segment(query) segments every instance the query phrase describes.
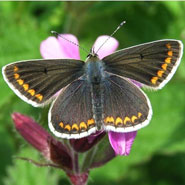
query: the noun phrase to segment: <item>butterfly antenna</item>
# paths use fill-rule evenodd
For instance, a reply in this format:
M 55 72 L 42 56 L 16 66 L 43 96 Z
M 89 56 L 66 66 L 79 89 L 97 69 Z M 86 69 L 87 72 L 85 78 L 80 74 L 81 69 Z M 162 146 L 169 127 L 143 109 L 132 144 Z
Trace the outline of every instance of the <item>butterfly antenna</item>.
M 51 31 L 51 33 L 56 35 L 56 36 L 60 37 L 69 42 L 75 45 L 76 46 L 77 46 L 82 50 L 88 54 L 90 53 L 87 51 L 87 50 L 76 43 L 70 40 L 69 40 L 57 32 L 55 31 Z
M 96 52 L 97 55 L 98 52 L 107 41 L 120 29 L 126 22 L 127 21 L 124 21 L 120 23 L 120 24 L 114 31 L 102 44 L 98 49 Z

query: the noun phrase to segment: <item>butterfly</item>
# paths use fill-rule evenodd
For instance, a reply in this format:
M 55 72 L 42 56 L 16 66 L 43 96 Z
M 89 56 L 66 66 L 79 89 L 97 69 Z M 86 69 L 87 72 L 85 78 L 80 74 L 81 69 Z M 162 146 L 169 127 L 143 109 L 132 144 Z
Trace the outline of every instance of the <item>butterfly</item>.
M 167 39 L 146 43 L 117 51 L 112 54 L 105 57 L 99 60 L 97 53 L 92 51 L 87 57 L 86 61 L 69 59 L 48 59 L 21 61 L 9 64 L 3 67 L 2 71 L 4 79 L 12 90 L 22 99 L 26 102 L 36 107 L 42 106 L 53 100 L 48 116 L 49 128 L 57 137 L 66 138 L 81 138 L 90 135 L 98 130 L 102 130 L 118 132 L 132 132 L 146 126 L 150 122 L 152 115 L 152 110 L 150 102 L 145 93 L 130 80 L 131 79 L 139 82 L 145 87 L 157 90 L 162 88 L 172 77 L 180 63 L 183 51 L 183 45 L 181 41 L 177 40 Z M 57 91 L 61 92 L 56 97 Z

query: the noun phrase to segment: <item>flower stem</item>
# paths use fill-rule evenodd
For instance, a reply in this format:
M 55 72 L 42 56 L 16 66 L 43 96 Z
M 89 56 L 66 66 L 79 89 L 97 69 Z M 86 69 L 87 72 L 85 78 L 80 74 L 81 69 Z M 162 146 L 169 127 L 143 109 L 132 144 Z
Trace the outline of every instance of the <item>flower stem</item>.
M 74 152 L 74 169 L 76 174 L 79 174 L 79 164 L 78 157 L 79 157 L 77 152 Z
M 82 171 L 86 171 L 89 167 L 90 166 L 91 166 L 93 160 L 97 150 L 98 150 L 98 146 L 97 145 L 92 148 L 94 149 L 89 151 L 89 153 L 88 151 L 84 157 L 82 164 L 83 164 L 82 167 Z
M 79 174 L 68 174 L 70 173 L 67 174 L 69 178 L 72 185 L 86 185 L 87 183 L 89 173 L 87 172 Z

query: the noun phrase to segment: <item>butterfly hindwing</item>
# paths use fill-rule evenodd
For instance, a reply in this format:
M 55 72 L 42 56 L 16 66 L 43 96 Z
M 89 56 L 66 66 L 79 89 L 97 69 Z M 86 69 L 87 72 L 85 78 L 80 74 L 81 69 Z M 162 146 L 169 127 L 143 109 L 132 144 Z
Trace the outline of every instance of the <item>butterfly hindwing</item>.
M 6 65 L 3 69 L 3 74 L 4 78 L 8 84 L 17 95 L 21 98 L 28 103 L 32 104 L 34 106 L 41 106 L 47 102 L 55 93 L 70 83 L 78 78 L 83 75 L 83 68 L 84 62 L 82 61 L 67 59 L 48 59 L 44 60 L 34 60 L 17 62 L 10 64 Z
M 50 129 L 56 136 L 64 138 L 80 138 L 89 135 L 91 133 L 96 131 L 96 127 L 94 119 L 93 120 L 92 103 L 90 85 L 88 84 L 86 80 L 82 80 L 80 79 L 73 82 L 63 89 L 60 94 L 51 107 L 49 113 L 49 127 Z
M 105 130 L 109 130 L 119 132 L 128 132 L 137 130 L 147 125 L 149 122 L 151 118 L 152 114 L 152 110 L 150 102 L 142 90 L 141 90 L 132 83 L 131 82 L 127 80 L 114 75 L 110 75 L 104 83 L 104 106 L 103 104 L 104 110 L 104 124 Z
M 163 87 L 171 78 L 175 72 L 180 62 L 182 55 L 183 49 L 183 45 L 181 41 L 176 40 L 172 40 L 161 40 L 153 42 L 143 44 L 128 48 L 118 51 L 102 59 L 105 65 L 105 70 L 111 73 L 125 77 L 133 79 L 140 82 L 145 85 L 151 87 L 155 89 L 159 89 Z

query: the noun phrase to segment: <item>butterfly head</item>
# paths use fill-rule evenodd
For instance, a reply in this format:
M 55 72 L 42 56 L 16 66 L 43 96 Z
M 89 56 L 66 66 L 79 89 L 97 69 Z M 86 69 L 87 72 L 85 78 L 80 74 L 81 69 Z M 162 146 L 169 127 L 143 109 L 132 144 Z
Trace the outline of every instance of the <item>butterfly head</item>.
M 90 52 L 87 56 L 86 62 L 87 61 L 96 61 L 100 60 L 98 55 L 97 54 L 96 52 L 95 54 L 94 48 L 91 48 Z

